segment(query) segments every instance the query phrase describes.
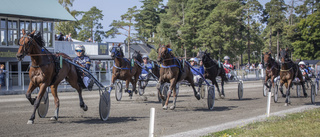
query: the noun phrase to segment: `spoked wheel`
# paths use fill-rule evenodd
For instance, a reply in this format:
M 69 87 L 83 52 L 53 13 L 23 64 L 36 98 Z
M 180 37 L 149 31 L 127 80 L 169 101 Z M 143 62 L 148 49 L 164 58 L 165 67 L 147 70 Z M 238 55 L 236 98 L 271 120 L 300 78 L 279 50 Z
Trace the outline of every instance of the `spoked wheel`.
M 300 90 L 301 86 L 299 85 L 297 85 L 296 88 L 297 97 L 299 98 L 300 96 Z
M 320 81 L 316 80 L 315 85 L 315 94 L 317 97 L 317 93 L 319 89 L 319 82 Z
M 145 93 L 145 89 L 147 85 L 148 82 L 146 81 L 139 81 L 139 85 L 138 83 L 139 87 L 138 89 L 139 91 L 139 95 L 141 96 Z
M 243 96 L 243 82 L 244 81 L 240 80 L 238 86 L 238 96 L 239 100 L 241 100 Z
M 205 86 L 208 92 L 208 96 L 207 100 L 208 108 L 209 110 L 213 110 L 214 106 L 215 93 L 215 89 L 214 86 L 208 86 L 210 87 Z
M 122 89 L 122 83 L 123 82 L 120 81 L 116 82 L 115 88 L 115 92 L 116 100 L 119 101 L 122 99 L 122 92 L 123 94 Z
M 269 90 L 267 86 L 266 87 L 264 83 L 263 86 L 263 96 L 266 97 L 267 95 L 267 93 Z M 267 81 L 267 84 L 270 88 L 272 84 L 270 79 Z
M 169 83 L 165 83 L 163 87 L 161 93 L 162 91 L 162 95 L 163 95 L 165 100 L 162 100 L 161 98 L 162 104 L 163 107 L 165 104 L 165 102 L 168 96 L 167 94 L 169 89 L 170 85 Z
M 110 94 L 107 90 L 107 87 L 104 92 L 102 92 L 101 96 L 100 94 L 99 109 L 100 118 L 102 121 L 106 121 L 108 118 L 109 117 L 111 104 L 110 99 Z
M 49 100 L 48 93 L 46 90 L 43 96 L 40 101 L 40 103 L 38 109 L 38 114 L 40 118 L 45 118 L 48 111 L 49 105 Z M 49 92 L 49 87 L 47 89 Z
M 315 104 L 315 84 L 312 83 L 311 86 L 311 103 L 314 104 Z
M 274 102 L 277 103 L 278 99 L 278 92 L 279 88 L 278 90 L 278 84 L 276 82 L 274 89 Z

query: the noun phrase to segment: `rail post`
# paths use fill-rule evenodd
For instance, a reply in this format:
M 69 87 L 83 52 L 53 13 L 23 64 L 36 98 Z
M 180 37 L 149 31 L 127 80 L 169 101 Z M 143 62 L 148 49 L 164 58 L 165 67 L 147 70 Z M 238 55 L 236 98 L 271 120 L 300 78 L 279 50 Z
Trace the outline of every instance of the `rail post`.
M 269 89 L 268 95 L 267 108 L 267 117 L 271 116 L 270 115 L 270 109 L 271 97 L 271 93 Z M 271 87 L 270 86 L 270 88 L 271 88 Z
M 154 137 L 154 127 L 155 113 L 155 108 L 150 108 L 150 116 L 149 131 L 149 137 Z

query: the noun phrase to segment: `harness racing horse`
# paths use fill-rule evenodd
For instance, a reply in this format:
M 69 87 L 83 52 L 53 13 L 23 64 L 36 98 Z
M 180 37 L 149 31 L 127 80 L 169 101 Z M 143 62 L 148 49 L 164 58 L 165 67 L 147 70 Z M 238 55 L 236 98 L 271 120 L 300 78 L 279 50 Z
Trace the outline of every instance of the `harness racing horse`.
M 223 98 L 225 97 L 224 90 L 224 82 L 227 81 L 228 81 L 223 65 L 220 63 L 220 67 L 219 68 L 219 63 L 210 58 L 210 53 L 207 53 L 207 50 L 203 52 L 203 51 L 200 50 L 198 53 L 198 58 L 202 58 L 203 66 L 204 64 L 205 72 L 204 76 L 206 79 L 210 79 L 212 82 L 217 88 L 220 97 Z M 221 77 L 221 93 L 218 84 L 216 80 L 216 77 L 219 76 Z
M 164 103 L 163 109 L 167 110 L 168 106 L 169 99 L 173 90 L 173 95 L 174 99 L 173 102 L 173 106 L 170 107 L 171 110 L 175 109 L 176 105 L 177 96 L 176 89 L 176 85 L 179 81 L 186 80 L 189 82 L 193 89 L 195 97 L 199 100 L 200 100 L 200 96 L 199 92 L 197 92 L 194 86 L 195 86 L 193 79 L 193 75 L 190 69 L 187 64 L 181 65 L 179 60 L 171 53 L 170 45 L 165 45 L 167 46 L 163 46 L 159 47 L 157 61 L 163 64 L 160 67 L 160 75 L 159 80 L 157 85 L 158 93 L 162 100 L 165 101 L 165 99 L 160 90 L 161 85 L 166 82 L 170 82 L 170 86 L 168 92 L 168 93 L 165 104 Z M 183 68 L 181 67 L 184 66 Z
M 46 49 L 42 38 L 40 32 L 34 35 L 35 31 L 27 35 L 23 29 L 22 32 L 23 36 L 19 40 L 19 44 L 20 46 L 16 55 L 17 59 L 20 61 L 27 55 L 31 57 L 32 64 L 29 71 L 29 75 L 30 81 L 28 89 L 26 95 L 26 97 L 34 107 L 33 112 L 27 124 L 33 124 L 35 117 L 35 113 L 39 106 L 40 99 L 42 98 L 45 93 L 48 86 L 50 86 L 52 94 L 54 98 L 55 108 L 55 115 L 49 120 L 58 120 L 58 116 L 60 103 L 57 93 L 57 89 L 60 82 L 64 79 L 74 88 L 76 89 L 79 95 L 80 103 L 80 107 L 86 112 L 88 108 L 84 102 L 82 96 L 82 89 L 78 81 L 78 76 L 76 68 L 72 65 L 63 60 L 63 67 L 58 71 L 59 66 L 54 60 L 58 58 Z M 36 87 L 39 87 L 39 91 L 38 95 L 34 98 L 31 97 L 31 94 Z M 64 53 L 60 53 L 56 55 L 72 60 L 71 58 Z
M 303 77 L 298 65 L 291 60 L 289 59 L 288 50 L 289 49 L 284 50 L 280 49 L 280 51 L 279 56 L 281 60 L 280 79 L 280 89 L 281 93 L 283 89 L 282 87 L 284 83 L 285 84 L 287 91 L 285 96 L 284 97 L 286 96 L 286 100 L 285 103 L 286 107 L 289 103 L 290 105 L 290 88 L 292 87 L 293 83 L 293 81 L 295 78 L 296 77 L 300 79 L 300 84 L 301 84 L 303 89 L 304 97 L 307 97 L 307 92 L 306 94 L 305 87 Z
M 141 73 L 142 67 L 138 64 L 142 63 L 142 58 L 141 54 L 135 51 L 136 52 L 134 56 L 136 56 L 135 60 L 137 60 L 138 61 L 134 61 L 133 66 L 131 66 L 131 62 L 128 59 L 124 58 L 124 54 L 119 44 L 118 46 L 113 46 L 111 50 L 111 56 L 113 60 L 114 58 L 114 63 L 112 71 L 112 82 L 110 86 L 111 87 L 113 87 L 114 82 L 118 79 L 127 81 L 126 82 L 126 87 L 125 92 L 128 92 L 131 99 L 132 97 L 132 93 L 133 91 L 137 95 L 136 84 Z M 129 84 L 129 82 L 131 82 L 133 89 L 132 87 L 132 91 L 131 93 L 131 91 L 128 90 Z
M 268 84 L 267 83 L 268 80 L 271 79 L 272 87 L 274 87 L 274 79 L 280 75 L 280 65 L 272 58 L 271 53 L 272 52 L 266 52 L 264 55 L 264 60 L 266 67 L 265 77 L 265 81 L 264 83 L 266 87 L 270 88 Z M 283 91 L 281 91 L 283 97 L 285 97 L 285 94 L 284 96 Z

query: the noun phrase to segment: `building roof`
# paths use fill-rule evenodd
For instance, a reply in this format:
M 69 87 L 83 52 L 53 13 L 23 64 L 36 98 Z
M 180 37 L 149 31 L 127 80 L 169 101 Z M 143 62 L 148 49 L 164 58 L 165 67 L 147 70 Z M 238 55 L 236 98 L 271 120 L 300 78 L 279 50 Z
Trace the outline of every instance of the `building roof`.
M 302 60 L 306 63 L 313 64 L 317 64 L 320 60 Z
M 130 52 L 132 53 L 135 51 L 133 50 L 140 51 L 141 54 L 149 54 L 150 53 L 153 48 L 154 50 L 154 46 L 153 45 L 141 44 L 130 44 L 130 49 L 131 47 Z
M 75 18 L 66 10 L 59 4 L 57 0 L 1 0 L 0 9 L 0 16 L 15 17 L 17 17 L 22 18 L 22 17 L 34 19 L 41 19 L 51 21 L 75 21 Z

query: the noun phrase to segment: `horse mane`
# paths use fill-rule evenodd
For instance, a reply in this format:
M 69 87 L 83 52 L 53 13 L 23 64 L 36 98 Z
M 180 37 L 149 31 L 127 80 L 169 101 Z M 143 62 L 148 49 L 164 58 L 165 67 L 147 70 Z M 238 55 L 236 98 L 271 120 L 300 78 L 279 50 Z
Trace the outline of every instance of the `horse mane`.
M 171 47 L 170 44 L 166 44 L 168 45 L 165 45 L 165 47 L 170 48 Z
M 45 43 L 44 45 L 44 41 L 41 35 L 41 32 L 36 33 L 34 36 L 33 34 L 33 38 L 40 47 L 44 47 Z M 31 37 L 32 37 L 32 36 L 31 35 Z

